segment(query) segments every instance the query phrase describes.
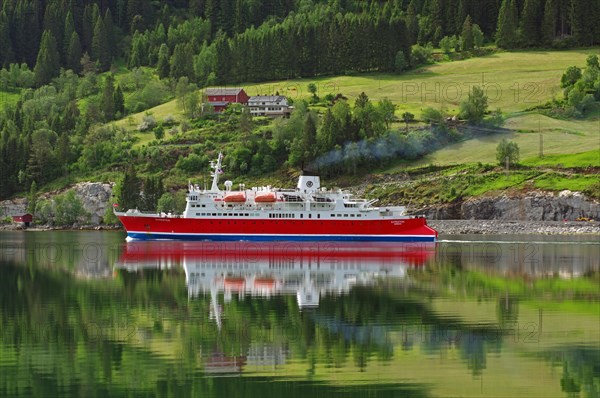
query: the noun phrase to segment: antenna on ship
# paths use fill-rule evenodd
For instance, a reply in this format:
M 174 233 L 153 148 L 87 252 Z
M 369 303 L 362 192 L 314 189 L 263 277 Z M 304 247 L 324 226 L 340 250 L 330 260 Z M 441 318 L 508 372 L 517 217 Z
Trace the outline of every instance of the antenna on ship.
M 211 192 L 218 192 L 219 190 L 218 186 L 219 174 L 223 174 L 222 167 L 222 160 L 223 156 L 221 151 L 219 153 L 216 165 L 214 161 L 210 161 L 210 166 L 213 171 L 211 172 L 211 176 L 213 177 L 211 189 Z

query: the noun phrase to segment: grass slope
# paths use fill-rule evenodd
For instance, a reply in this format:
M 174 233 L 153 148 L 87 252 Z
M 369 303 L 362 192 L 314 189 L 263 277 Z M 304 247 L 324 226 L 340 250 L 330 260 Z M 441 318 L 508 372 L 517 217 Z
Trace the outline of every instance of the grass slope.
M 393 74 L 381 74 L 350 76 L 327 77 L 310 79 L 296 79 L 280 82 L 241 85 L 249 95 L 272 94 L 276 92 L 294 99 L 301 98 L 308 99 L 311 95 L 306 88 L 308 83 L 315 82 L 319 90 L 318 95 L 323 96 L 329 93 L 342 93 L 351 99 L 364 91 L 374 101 L 386 97 L 399 105 L 399 112 L 409 111 L 419 116 L 424 108 L 429 107 L 439 108 L 444 107 L 451 111 L 456 111 L 461 100 L 466 97 L 471 86 L 477 85 L 485 87 L 492 109 L 500 108 L 505 112 L 521 111 L 537 104 L 545 103 L 560 92 L 559 81 L 566 68 L 573 65 L 584 66 L 586 57 L 590 54 L 598 54 L 598 48 L 564 51 L 544 51 L 510 52 L 498 53 L 487 56 L 460 61 L 440 63 L 397 75 Z

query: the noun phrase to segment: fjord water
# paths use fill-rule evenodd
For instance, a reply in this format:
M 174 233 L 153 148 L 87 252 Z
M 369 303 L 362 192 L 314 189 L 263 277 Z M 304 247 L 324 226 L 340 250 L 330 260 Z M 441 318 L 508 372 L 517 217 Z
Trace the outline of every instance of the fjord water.
M 408 397 L 600 397 L 600 244 L 597 236 L 442 236 L 440 243 L 428 245 L 301 244 L 126 242 L 122 232 L 16 232 L 0 232 L 0 396 L 135 396 L 282 397 L 305 396 Z

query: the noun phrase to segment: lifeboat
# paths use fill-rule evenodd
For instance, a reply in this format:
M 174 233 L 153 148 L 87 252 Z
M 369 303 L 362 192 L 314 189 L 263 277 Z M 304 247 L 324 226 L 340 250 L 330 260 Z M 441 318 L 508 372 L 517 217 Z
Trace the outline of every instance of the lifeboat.
M 245 285 L 245 280 L 244 278 L 234 277 L 226 277 L 224 280 L 224 286 L 229 289 L 232 290 L 239 291 L 243 290 L 243 289 Z
M 246 198 L 245 193 L 241 192 L 237 193 L 231 193 L 226 195 L 223 200 L 225 202 L 232 203 L 230 202 L 238 203 L 242 202 L 242 203 L 246 201 Z
M 264 193 L 258 193 L 255 197 L 255 202 L 262 203 L 268 203 L 275 202 L 277 198 L 276 199 L 276 194 L 273 192 L 266 192 Z
M 254 282 L 254 286 L 257 288 L 272 290 L 275 286 L 275 280 L 271 278 L 255 278 Z

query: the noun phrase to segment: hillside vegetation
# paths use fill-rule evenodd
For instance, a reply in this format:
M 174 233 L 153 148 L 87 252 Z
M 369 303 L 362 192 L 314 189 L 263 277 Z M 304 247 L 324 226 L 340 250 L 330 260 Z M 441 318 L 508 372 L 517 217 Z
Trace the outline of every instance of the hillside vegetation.
M 511 152 L 511 168 L 526 157 L 588 151 L 596 141 L 600 87 L 600 67 L 595 48 L 573 49 L 600 42 L 592 1 L 462 1 L 457 8 L 447 1 L 337 2 L 311 0 L 263 2 L 240 0 L 142 2 L 137 0 L 69 2 L 54 0 L 42 2 L 0 0 L 0 102 L 0 198 L 58 188 L 80 180 L 120 180 L 119 191 L 129 177 L 131 190 L 152 191 L 152 200 L 143 202 L 150 209 L 165 190 L 177 197 L 188 180 L 202 181 L 207 175 L 207 163 L 220 151 L 226 152 L 225 178 L 284 184 L 303 167 L 318 169 L 325 178 L 340 183 L 354 181 L 373 171 L 393 173 L 415 167 L 439 167 L 468 162 L 480 163 L 491 171 L 499 158 L 495 147 L 503 138 Z M 251 118 L 249 108 L 236 105 L 215 116 L 202 94 L 202 87 L 241 85 L 251 94 L 284 94 L 294 104 L 290 120 Z M 572 186 L 587 187 L 587 177 L 582 177 Z M 562 51 L 519 50 L 539 46 Z M 564 186 L 560 176 L 547 180 Z

